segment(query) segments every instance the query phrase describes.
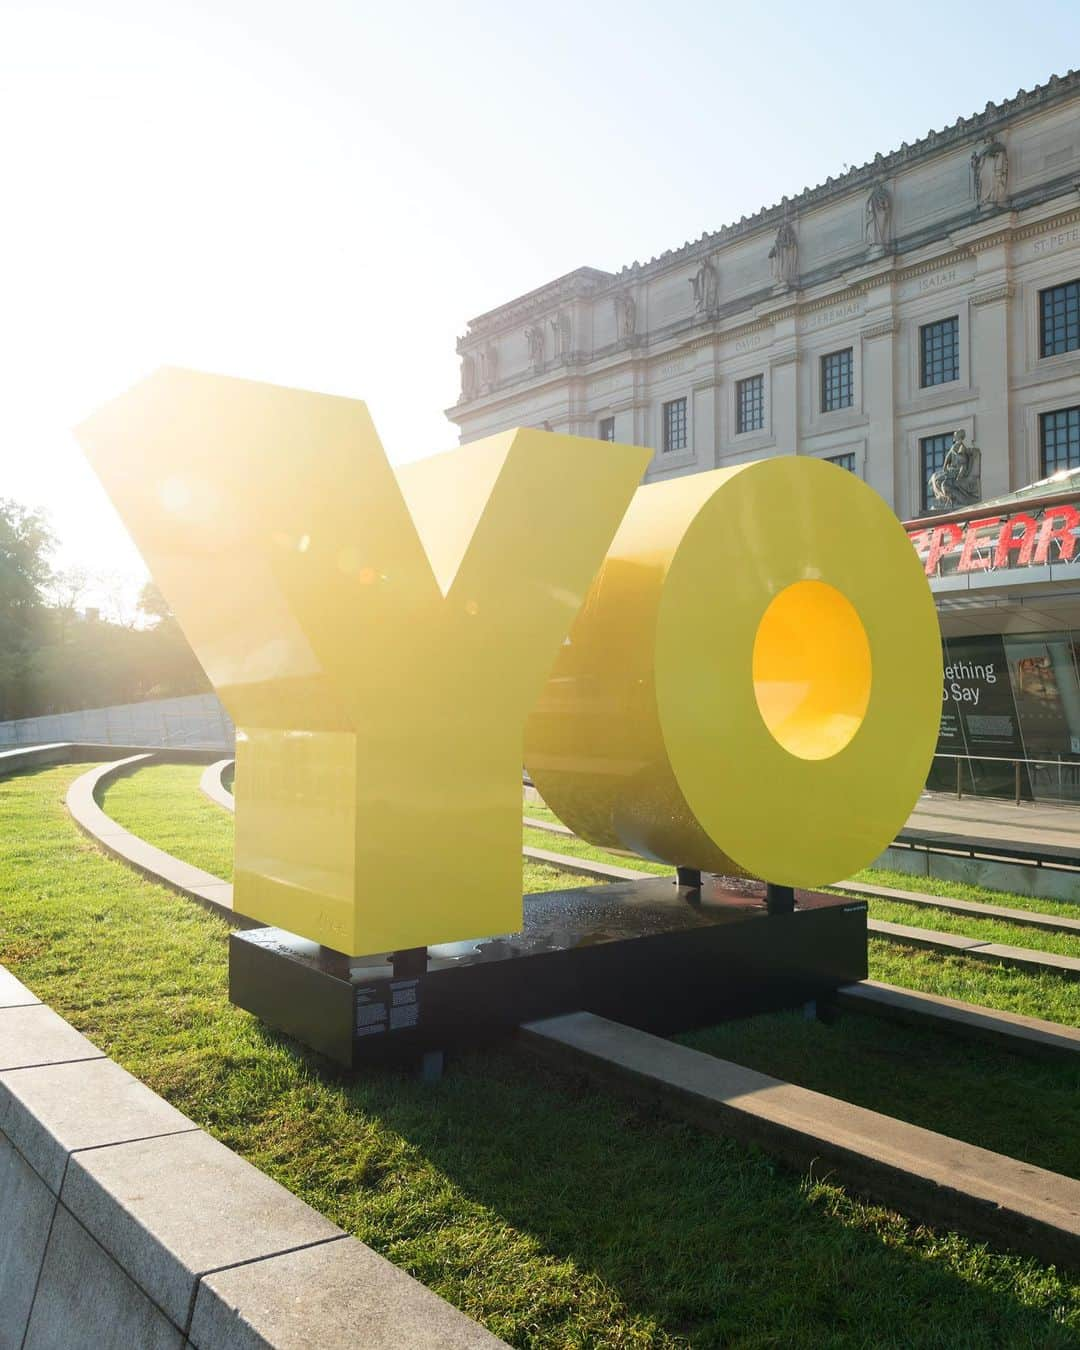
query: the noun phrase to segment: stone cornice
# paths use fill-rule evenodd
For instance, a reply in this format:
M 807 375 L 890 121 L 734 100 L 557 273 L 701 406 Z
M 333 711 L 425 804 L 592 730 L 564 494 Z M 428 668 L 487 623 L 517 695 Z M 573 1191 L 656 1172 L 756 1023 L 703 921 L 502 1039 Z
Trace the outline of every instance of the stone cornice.
M 961 241 L 945 234 L 946 247 L 942 252 L 902 266 L 894 255 L 889 266 L 847 280 L 839 273 L 831 290 L 794 304 L 789 297 L 779 304 L 773 297 L 750 299 L 745 307 L 753 313 L 745 318 L 704 319 L 687 329 L 680 321 L 677 332 L 638 333 L 631 342 L 624 339 L 591 355 L 580 351 L 563 362 L 549 361 L 544 371 L 526 373 L 500 384 L 495 391 L 457 402 L 446 413 L 453 420 L 477 407 L 489 408 L 506 399 L 519 398 L 528 386 L 528 393 L 540 392 L 546 383 L 573 375 L 596 377 L 622 370 L 626 363 L 665 361 L 707 346 L 726 345 L 774 328 L 779 324 L 837 306 L 884 285 L 895 285 L 971 261 L 980 249 L 1047 235 L 1080 223 L 1080 204 L 1021 224 L 1013 214 L 1003 227 L 999 219 L 986 234 Z M 971 297 L 974 305 L 1005 298 L 997 284 Z M 862 336 L 873 338 L 894 330 L 888 321 L 860 331 Z M 598 282 L 593 293 L 604 291 Z M 531 293 L 540 300 L 542 291 Z
M 988 103 L 982 112 L 959 118 L 953 125 L 925 136 L 844 173 L 742 219 L 654 257 L 646 263 L 636 261 L 614 273 L 584 267 L 469 321 L 467 334 L 458 340 L 457 351 L 462 352 L 479 337 L 493 334 L 564 301 L 624 289 L 678 265 L 707 256 L 721 246 L 762 230 L 778 228 L 783 220 L 842 197 L 859 188 L 869 189 L 879 179 L 889 177 L 916 163 L 972 140 L 992 136 L 1021 116 L 1080 94 L 1080 71 L 1069 71 L 1063 76 L 1053 75 L 1046 83 L 998 103 Z M 974 248 L 990 247 L 989 242 L 979 242 Z
M 896 280 L 902 282 L 946 268 L 968 260 L 974 255 L 967 247 L 954 247 L 935 257 L 897 269 Z
M 1013 240 L 1021 240 L 1062 229 L 1080 221 L 1080 206 L 1077 209 L 1059 213 L 1045 220 L 1017 227 L 1013 233 Z
M 985 138 L 997 133 L 1018 117 L 1050 104 L 1075 96 L 1080 90 L 1080 71 L 1069 70 L 1064 76 L 1053 75 L 1046 83 L 996 104 L 990 101 L 984 110 L 938 131 L 931 130 L 927 135 L 888 154 L 876 154 L 874 159 L 826 182 L 761 210 L 736 222 L 650 259 L 648 263 L 635 262 L 615 273 L 615 281 L 624 283 L 645 278 L 674 263 L 698 257 L 726 243 L 766 227 L 777 227 L 786 218 L 840 197 L 859 187 L 871 187 L 878 179 L 898 173 L 909 166 L 976 137 Z
M 612 280 L 613 274 L 584 266 L 508 303 L 469 320 L 467 334 L 457 339 L 457 352 L 462 353 L 478 337 L 491 335 L 505 328 L 514 326 L 523 319 L 551 309 L 554 305 L 589 296 Z
M 970 295 L 969 301 L 972 306 L 981 306 L 1007 299 L 1013 294 L 1013 286 L 1008 283 L 1001 283 Z
M 860 331 L 860 336 L 865 339 L 872 339 L 895 334 L 899 328 L 899 320 L 895 317 L 873 325 Z

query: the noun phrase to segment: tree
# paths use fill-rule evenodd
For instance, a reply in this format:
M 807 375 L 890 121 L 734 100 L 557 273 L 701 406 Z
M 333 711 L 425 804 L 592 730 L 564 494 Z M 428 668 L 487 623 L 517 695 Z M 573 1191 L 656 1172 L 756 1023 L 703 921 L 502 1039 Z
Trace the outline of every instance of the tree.
M 31 699 L 30 676 L 34 651 L 41 641 L 46 622 L 44 593 L 53 576 L 49 558 L 56 542 L 43 514 L 9 499 L 0 498 L 0 721 L 23 715 Z
M 140 592 L 137 604 L 139 612 L 149 618 L 153 618 L 159 621 L 176 620 L 161 590 L 152 579 L 145 583 Z
M 137 609 L 149 622 L 138 628 L 133 619 L 113 623 L 80 604 L 90 587 L 99 592 L 112 583 L 118 595 L 128 590 L 122 579 L 96 574 L 92 579 L 78 567 L 54 573 L 49 560 L 55 541 L 43 514 L 0 498 L 0 721 L 206 691 L 210 686 L 163 595 L 152 581 L 143 587 Z
M 144 635 L 144 671 L 149 683 L 144 697 L 169 697 L 209 690 L 210 684 L 185 637 L 177 620 L 160 588 L 151 579 L 143 587 L 138 600 L 138 610 L 145 616 L 157 621 Z

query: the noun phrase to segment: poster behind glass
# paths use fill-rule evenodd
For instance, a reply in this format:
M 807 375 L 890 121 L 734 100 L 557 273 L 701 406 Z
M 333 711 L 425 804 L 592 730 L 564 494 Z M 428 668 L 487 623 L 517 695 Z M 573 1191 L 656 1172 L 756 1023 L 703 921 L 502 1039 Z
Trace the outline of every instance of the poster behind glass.
M 1022 737 L 1029 760 L 1043 762 L 1030 765 L 1031 784 L 1036 798 L 1080 800 L 1080 682 L 1078 678 L 1077 637 L 1071 632 L 1031 635 L 1010 635 L 1004 639 L 1010 679 Z
M 1002 637 L 998 634 L 974 637 L 950 639 L 943 643 L 944 680 L 939 753 L 968 756 L 962 770 L 964 789 L 983 795 L 1013 797 L 1016 790 L 1016 762 L 1026 758 Z M 945 790 L 956 790 L 955 760 L 938 759 L 938 775 Z M 1032 790 L 1026 766 L 1020 765 L 1020 796 L 1031 799 Z

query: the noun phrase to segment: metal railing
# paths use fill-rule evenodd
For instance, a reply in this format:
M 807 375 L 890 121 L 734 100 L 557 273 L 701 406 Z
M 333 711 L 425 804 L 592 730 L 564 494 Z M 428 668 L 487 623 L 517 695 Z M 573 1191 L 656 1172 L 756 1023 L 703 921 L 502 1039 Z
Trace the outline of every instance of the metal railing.
M 1014 802 L 1018 805 L 1023 801 L 1023 770 L 1027 769 L 1033 798 L 1038 777 L 1031 771 L 1042 768 L 1057 772 L 1058 800 L 1074 800 L 1080 793 L 1070 796 L 1065 789 L 1065 774 L 1070 778 L 1069 786 L 1075 789 L 1080 788 L 1080 756 L 1069 758 L 1060 757 L 1052 760 L 1010 757 L 960 755 L 944 752 L 936 752 L 933 760 L 955 760 L 955 794 L 958 799 L 964 797 L 963 774 L 963 764 L 1010 764 L 1013 769 Z M 971 775 L 973 787 L 975 777 Z M 980 795 L 972 791 L 971 795 Z

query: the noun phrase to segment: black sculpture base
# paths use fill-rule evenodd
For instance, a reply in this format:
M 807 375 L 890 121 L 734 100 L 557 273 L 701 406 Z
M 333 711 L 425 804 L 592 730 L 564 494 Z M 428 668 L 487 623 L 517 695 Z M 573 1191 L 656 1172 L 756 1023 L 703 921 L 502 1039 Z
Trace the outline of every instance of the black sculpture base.
M 232 1002 L 348 1068 L 371 1062 L 418 1060 L 424 1053 L 486 1042 L 527 1021 L 582 1009 L 656 1033 L 669 1034 L 748 1013 L 797 1006 L 867 977 L 866 903 L 838 896 L 799 892 L 795 910 L 768 909 L 763 889 L 706 876 L 701 890 L 675 886 L 669 878 L 603 885 L 525 896 L 523 928 L 519 933 L 431 947 L 426 970 L 413 970 L 396 978 L 390 954 L 347 958 L 275 927 L 233 932 L 230 939 L 230 997 Z

